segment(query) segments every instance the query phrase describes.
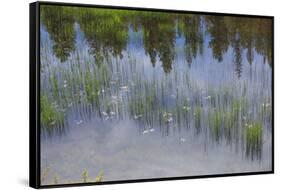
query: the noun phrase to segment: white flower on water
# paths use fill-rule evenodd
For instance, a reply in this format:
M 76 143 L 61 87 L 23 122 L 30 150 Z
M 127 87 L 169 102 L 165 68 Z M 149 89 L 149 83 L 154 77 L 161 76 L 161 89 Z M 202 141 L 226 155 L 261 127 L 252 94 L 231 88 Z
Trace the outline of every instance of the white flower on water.
M 206 97 L 203 98 L 207 100 L 211 99 L 211 96 L 208 96 Z
M 67 86 L 66 82 L 63 86 L 64 86 L 65 89 Z
M 49 124 L 51 125 L 55 125 L 56 121 L 53 121 Z
M 180 142 L 185 142 L 187 140 L 184 138 L 180 138 Z
M 52 107 L 56 109 L 57 107 L 58 109 L 58 104 L 55 102 L 54 102 L 50 105 L 54 106 Z
M 138 115 L 136 115 L 135 114 L 134 119 L 138 119 L 142 117 L 142 114 Z
M 113 95 L 112 97 L 111 95 L 112 103 L 116 103 L 121 102 L 123 101 L 122 96 L 117 97 L 119 96 L 116 95 Z
M 128 86 L 121 86 L 120 89 L 126 91 L 128 90 Z
M 188 111 L 191 109 L 191 108 L 187 106 L 183 106 L 183 110 Z
M 103 111 L 102 114 L 104 116 L 108 116 L 108 114 L 107 113 Z
M 271 106 L 270 102 L 269 104 L 268 102 L 265 106 L 266 108 Z
M 148 131 L 153 132 L 156 130 L 153 128 L 152 128 Z
M 116 113 L 112 111 L 110 111 L 110 115 L 112 116 L 116 115 Z
M 144 129 L 143 134 L 145 134 L 149 133 L 149 130 L 145 130 Z
M 75 120 L 76 125 L 79 125 L 83 123 L 83 121 L 81 120 L 77 121 L 79 120 Z

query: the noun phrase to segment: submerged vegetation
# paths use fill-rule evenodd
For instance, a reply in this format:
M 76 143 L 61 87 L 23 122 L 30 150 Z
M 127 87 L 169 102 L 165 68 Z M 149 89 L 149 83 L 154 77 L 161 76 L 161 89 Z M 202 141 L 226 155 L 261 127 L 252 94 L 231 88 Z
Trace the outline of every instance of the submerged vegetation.
M 83 184 L 84 183 L 95 182 L 97 183 L 102 182 L 102 181 L 104 177 L 104 171 L 102 170 L 96 175 L 95 179 L 93 179 L 90 177 L 87 169 L 84 169 L 81 176 Z M 53 169 L 49 166 L 45 168 L 44 168 L 42 173 L 40 181 L 41 181 L 41 185 L 43 183 L 46 183 L 47 180 L 49 175 L 50 175 L 50 171 Z M 55 175 L 51 184 L 56 185 L 60 183 L 62 183 L 60 182 L 67 179 L 62 179 L 57 175 Z M 71 180 L 73 181 L 69 181 L 68 179 L 68 183 L 81 183 L 81 180 L 73 179 Z
M 118 10 L 42 6 L 42 29 L 49 34 L 41 37 L 41 66 L 40 119 L 42 131 L 50 135 L 57 131 L 62 131 L 70 125 L 78 125 L 95 120 L 103 122 L 120 122 L 128 120 L 135 124 L 143 136 L 158 129 L 163 136 L 168 136 L 184 129 L 195 135 L 201 135 L 206 139 L 215 144 L 225 143 L 231 146 L 239 147 L 243 155 L 252 159 L 261 159 L 262 153 L 264 132 L 272 126 L 271 73 L 272 56 L 271 47 L 271 21 L 266 19 L 251 18 L 204 16 L 188 14 L 172 14 Z M 95 180 L 91 180 L 87 170 L 83 170 L 80 180 L 84 182 L 94 181 L 99 182 L 103 180 L 104 172 L 100 171 Z M 205 60 L 196 58 L 206 53 L 211 52 Z M 262 65 L 263 70 L 254 65 L 255 55 L 258 64 Z M 55 184 L 60 180 L 56 175 L 53 180 Z M 184 138 L 180 138 L 181 144 L 185 142 Z

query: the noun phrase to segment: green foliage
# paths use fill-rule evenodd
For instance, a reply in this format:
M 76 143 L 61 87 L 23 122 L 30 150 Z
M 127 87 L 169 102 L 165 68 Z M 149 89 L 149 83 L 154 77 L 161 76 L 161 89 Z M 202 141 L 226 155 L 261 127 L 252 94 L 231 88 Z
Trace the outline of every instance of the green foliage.
M 252 160 L 255 156 L 259 158 L 261 156 L 262 140 L 263 128 L 262 123 L 258 122 L 255 122 L 248 124 L 245 126 L 246 134 L 246 155 L 251 156 Z
M 212 112 L 210 112 L 209 115 L 210 125 L 211 129 L 211 133 L 215 140 L 216 141 L 218 142 L 220 140 L 222 128 L 223 117 L 223 113 L 219 111 L 214 110 L 216 111 Z
M 100 105 L 99 97 L 100 93 L 100 81 L 95 74 L 92 74 L 88 69 L 85 74 L 85 80 L 84 78 L 85 85 L 85 89 L 86 95 L 88 102 L 95 105 L 97 109 Z
M 101 170 L 97 176 L 96 175 L 95 182 L 102 182 L 102 180 L 104 176 L 104 172 L 102 171 Z
M 56 6 L 41 6 L 41 15 L 42 21 L 46 27 L 46 29 L 50 35 L 52 40 L 54 41 L 53 48 L 53 50 L 56 55 L 61 61 L 62 62 L 66 61 L 70 54 L 74 49 L 74 41 L 75 37 L 74 26 L 74 15 L 72 9 L 68 7 Z
M 58 111 L 57 110 L 51 103 L 47 96 L 41 95 L 40 98 L 40 116 L 41 126 L 48 131 L 62 123 L 64 119 L 64 114 Z
M 55 75 L 55 74 L 51 76 L 50 79 L 52 84 L 53 90 L 53 94 L 54 98 L 58 99 L 59 98 L 59 94 L 58 81 L 56 76 Z
M 201 129 L 201 107 L 200 106 L 196 106 L 194 110 L 194 114 L 195 120 L 194 118 L 195 122 L 195 128 L 198 133 Z
M 82 180 L 84 183 L 89 182 L 89 177 L 88 172 L 85 168 L 82 173 Z

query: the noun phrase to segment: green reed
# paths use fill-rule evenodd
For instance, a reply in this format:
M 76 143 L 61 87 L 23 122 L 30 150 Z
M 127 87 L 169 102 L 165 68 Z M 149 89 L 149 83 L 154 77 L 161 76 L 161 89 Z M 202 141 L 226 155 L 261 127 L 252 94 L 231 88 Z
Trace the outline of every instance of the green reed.
M 40 98 L 40 118 L 41 124 L 43 128 L 44 129 L 50 132 L 53 128 L 56 128 L 61 126 L 64 125 L 64 115 L 62 112 L 58 111 L 58 108 L 56 108 L 56 105 L 52 104 L 50 100 L 46 97 L 48 96 L 41 95 Z
M 223 115 L 223 113 L 219 111 L 215 110 L 213 112 L 209 112 L 209 125 L 211 129 L 211 133 L 213 138 L 218 142 L 220 140 L 222 131 Z
M 202 123 L 201 118 L 201 113 L 202 111 L 200 106 L 196 106 L 194 109 L 194 125 L 197 133 L 199 133 L 201 129 L 201 121 Z
M 262 123 L 258 122 L 252 122 L 254 123 L 250 123 L 245 126 L 246 140 L 246 156 L 248 156 L 254 159 L 254 157 L 261 157 L 262 145 L 263 128 Z

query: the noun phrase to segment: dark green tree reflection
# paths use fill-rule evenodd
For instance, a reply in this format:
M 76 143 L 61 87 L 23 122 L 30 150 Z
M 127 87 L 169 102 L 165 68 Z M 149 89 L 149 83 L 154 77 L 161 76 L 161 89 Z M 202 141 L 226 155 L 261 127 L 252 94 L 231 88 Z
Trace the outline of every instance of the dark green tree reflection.
M 184 51 L 186 62 L 190 65 L 198 55 L 202 55 L 205 46 L 211 49 L 213 58 L 219 62 L 224 61 L 224 56 L 230 48 L 233 50 L 232 60 L 237 76 L 240 77 L 242 73 L 242 56 L 245 51 L 247 63 L 252 64 L 255 54 L 261 55 L 271 66 L 272 58 L 272 30 L 267 30 L 272 28 L 270 19 L 262 18 L 248 18 L 223 16 L 204 16 L 188 14 L 170 14 L 159 12 L 116 10 L 85 8 L 79 8 L 48 6 L 41 6 L 42 24 L 50 35 L 53 45 L 54 54 L 59 58 L 61 62 L 66 61 L 70 54 L 75 48 L 75 36 L 74 23 L 78 24 L 85 37 L 90 47 L 89 53 L 93 56 L 97 65 L 100 65 L 108 60 L 109 56 L 123 58 L 122 52 L 127 49 L 130 28 L 141 33 L 142 44 L 146 54 L 150 57 L 151 64 L 154 67 L 158 60 L 161 62 L 164 72 L 169 73 L 172 69 L 172 65 L 175 60 L 177 54 L 176 39 L 180 37 L 184 37 Z
M 230 43 L 228 30 L 225 22 L 224 21 L 224 17 L 209 16 L 205 16 L 206 22 L 207 32 L 210 34 L 211 38 L 210 43 L 209 41 L 209 46 L 212 50 L 213 54 L 213 57 L 219 61 L 220 63 L 223 59 L 223 56 L 226 52 L 228 50 L 229 44 Z
M 142 14 L 138 13 L 137 17 L 140 22 L 141 27 L 143 31 L 144 48 L 146 52 L 150 57 L 152 65 L 154 66 L 156 62 L 157 55 L 162 63 L 163 70 L 167 73 L 171 71 L 173 62 L 175 57 L 175 41 L 176 37 L 175 22 L 175 17 L 173 16 L 161 13 L 151 13 L 147 12 Z
M 62 7 L 58 6 L 43 6 L 45 7 L 41 9 L 41 15 L 42 21 L 46 29 L 54 43 L 53 45 L 53 49 L 54 53 L 60 60 L 62 62 L 66 61 L 70 54 L 75 48 L 74 39 L 75 41 L 74 22 L 74 15 L 71 8 Z
M 122 59 L 122 51 L 126 48 L 128 36 L 128 25 L 126 19 L 126 12 L 122 11 L 118 11 L 90 9 L 84 9 L 79 11 L 77 15 L 77 20 L 81 28 L 84 33 L 87 40 L 90 45 L 90 53 L 94 56 L 96 64 L 100 65 L 104 60 L 106 58 L 111 54 L 114 56 L 118 56 Z
M 178 20 L 178 26 L 179 36 L 183 35 L 185 39 L 185 48 L 186 60 L 190 66 L 191 62 L 192 64 L 192 60 L 196 58 L 198 52 L 202 55 L 203 51 L 203 31 L 201 25 L 202 18 L 200 16 L 188 15 L 185 16 L 181 14 Z

